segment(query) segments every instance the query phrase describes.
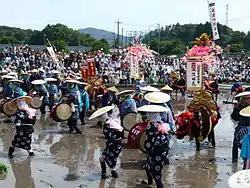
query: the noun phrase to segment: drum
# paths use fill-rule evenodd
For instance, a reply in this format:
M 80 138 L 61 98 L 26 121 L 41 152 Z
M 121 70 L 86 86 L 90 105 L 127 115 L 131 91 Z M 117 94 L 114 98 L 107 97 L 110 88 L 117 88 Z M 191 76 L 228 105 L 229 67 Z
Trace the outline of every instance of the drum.
M 9 103 L 10 103 L 11 100 L 4 100 L 1 105 L 2 107 L 2 113 L 3 113 L 8 116 L 12 116 L 16 113 L 17 109 L 17 107 L 10 107 Z
M 147 123 L 137 123 L 131 128 L 128 137 L 128 141 L 127 143 L 129 148 L 132 149 L 138 149 L 145 153 L 147 153 L 144 147 L 145 138 L 146 134 Z
M 51 112 L 50 117 L 57 122 L 61 122 L 66 121 L 70 118 L 72 114 L 70 105 L 66 103 L 61 103 L 54 105 L 52 108 Z
M 122 121 L 122 124 L 123 126 L 126 131 L 130 131 L 131 128 L 138 122 L 142 122 L 142 118 L 140 113 L 136 114 L 138 113 L 133 113 L 133 112 L 131 113 L 127 113 L 129 114 L 125 115 Z
M 41 107 L 42 105 L 42 101 L 43 103 L 41 96 L 36 94 L 37 95 L 34 95 L 30 105 L 32 108 L 37 109 Z

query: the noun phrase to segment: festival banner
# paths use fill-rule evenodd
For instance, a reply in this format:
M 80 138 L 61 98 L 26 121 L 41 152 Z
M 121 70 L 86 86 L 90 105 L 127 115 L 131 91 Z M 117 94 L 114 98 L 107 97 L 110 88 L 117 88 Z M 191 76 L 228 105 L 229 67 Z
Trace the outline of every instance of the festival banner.
M 139 71 L 139 62 L 136 56 L 131 56 L 130 59 L 130 74 L 131 78 L 138 79 L 140 78 Z
M 216 40 L 220 39 L 219 33 L 218 30 L 216 17 L 215 8 L 215 3 L 209 3 L 209 13 L 210 19 L 212 30 L 213 35 L 213 39 Z
M 88 79 L 88 66 L 83 65 L 81 68 L 81 71 L 82 77 L 84 80 Z
M 58 61 L 58 60 L 57 56 L 52 47 L 47 47 L 47 49 L 53 61 L 57 63 Z
M 91 59 L 87 59 L 88 65 L 88 77 L 91 78 L 95 78 L 96 76 L 96 67 L 95 63 L 94 58 L 89 58 Z
M 191 62 L 187 62 L 186 76 L 187 84 L 187 90 L 192 91 L 194 91 L 201 90 L 203 86 L 202 81 L 202 62 L 192 61 Z

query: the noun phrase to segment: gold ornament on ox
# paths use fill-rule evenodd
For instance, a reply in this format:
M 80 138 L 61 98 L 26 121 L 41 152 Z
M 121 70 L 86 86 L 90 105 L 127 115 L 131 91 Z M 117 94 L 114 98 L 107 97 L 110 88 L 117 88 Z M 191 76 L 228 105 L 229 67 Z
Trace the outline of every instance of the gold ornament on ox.
M 213 96 L 212 92 L 205 90 L 199 90 L 201 91 L 197 91 L 194 96 L 193 99 L 188 106 L 188 110 L 192 111 L 196 111 L 200 106 L 204 106 L 208 108 L 212 113 L 212 114 L 216 116 L 217 114 L 217 106 L 213 98 Z

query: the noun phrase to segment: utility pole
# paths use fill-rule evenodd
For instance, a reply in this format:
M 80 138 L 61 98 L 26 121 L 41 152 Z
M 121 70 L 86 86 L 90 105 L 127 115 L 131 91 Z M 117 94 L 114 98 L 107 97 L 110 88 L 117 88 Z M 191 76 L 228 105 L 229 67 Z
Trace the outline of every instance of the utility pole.
M 122 50 L 124 47 L 124 41 L 123 30 L 123 26 L 122 28 Z
M 226 8 L 226 25 L 228 28 L 228 13 L 229 5 L 227 3 Z
M 117 56 L 119 53 L 119 34 L 120 24 L 123 23 L 119 21 L 119 18 L 117 22 L 116 21 L 117 25 Z
M 160 24 L 156 24 L 158 25 L 158 30 L 159 28 L 158 33 L 158 54 L 159 56 L 160 48 L 160 30 L 161 32 L 160 28 Z
M 44 48 L 46 48 L 46 34 L 44 32 Z

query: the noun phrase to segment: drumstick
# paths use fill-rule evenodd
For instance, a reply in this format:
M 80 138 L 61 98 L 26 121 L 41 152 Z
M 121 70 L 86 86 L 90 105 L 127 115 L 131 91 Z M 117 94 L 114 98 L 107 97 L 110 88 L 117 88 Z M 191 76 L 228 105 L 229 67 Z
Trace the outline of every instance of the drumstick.
M 42 101 L 43 100 L 43 96 L 39 99 Z

